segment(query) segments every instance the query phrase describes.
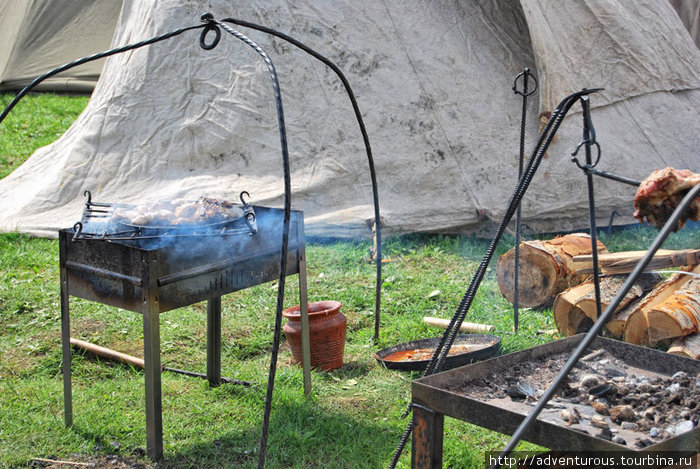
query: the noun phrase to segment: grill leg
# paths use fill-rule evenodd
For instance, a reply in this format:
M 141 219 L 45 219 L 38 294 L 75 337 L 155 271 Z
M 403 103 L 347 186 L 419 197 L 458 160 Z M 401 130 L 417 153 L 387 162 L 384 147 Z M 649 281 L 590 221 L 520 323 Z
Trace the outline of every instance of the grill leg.
M 311 386 L 311 353 L 309 329 L 308 304 L 307 284 L 303 224 L 298 230 L 297 234 L 299 241 L 298 255 L 299 281 L 300 308 L 301 330 L 302 363 L 304 392 L 306 396 L 310 396 L 312 391 Z
M 152 460 L 162 460 L 163 451 L 162 402 L 160 348 L 159 317 L 159 305 L 157 295 L 157 258 L 148 256 L 144 261 L 145 277 L 149 279 L 148 286 L 144 290 L 144 302 L 146 302 L 143 315 L 144 347 L 144 363 L 145 385 L 146 411 L 147 453 Z
M 221 296 L 207 300 L 207 378 L 211 387 L 218 386 L 221 382 Z
M 444 415 L 413 403 L 413 423 L 412 444 L 411 465 L 412 469 L 440 469 L 442 465 Z
M 69 296 L 67 284 L 67 275 L 64 267 L 62 266 L 60 273 L 61 322 L 62 358 L 63 391 L 64 393 L 64 418 L 66 426 L 72 426 L 72 390 L 70 332 L 69 301 Z

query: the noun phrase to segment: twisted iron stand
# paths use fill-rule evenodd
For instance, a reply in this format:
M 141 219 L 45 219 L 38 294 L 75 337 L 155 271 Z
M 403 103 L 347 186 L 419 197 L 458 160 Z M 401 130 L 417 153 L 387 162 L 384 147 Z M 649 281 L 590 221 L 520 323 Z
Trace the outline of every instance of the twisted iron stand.
M 518 173 L 518 181 L 522 177 L 525 148 L 525 141 L 528 97 L 534 94 L 538 88 L 538 82 L 534 75 L 532 75 L 529 68 L 525 68 L 522 72 L 515 77 L 512 89 L 514 93 L 522 96 L 522 103 Z M 515 218 L 514 265 L 513 292 L 513 310 L 514 332 L 518 333 L 519 320 L 519 249 L 521 230 L 521 206 L 518 202 Z M 518 79 L 522 76 L 523 86 L 522 91 L 518 89 Z M 528 87 L 530 77 L 534 82 L 534 88 L 530 91 Z
M 374 341 L 378 340 L 381 297 L 381 222 L 375 168 L 368 136 L 360 111 L 349 83 L 338 67 L 328 59 L 299 41 L 273 29 L 240 20 L 228 18 L 218 22 L 211 13 L 206 13 L 201 18 L 202 24 L 182 28 L 142 41 L 91 55 L 63 65 L 37 77 L 17 94 L 0 115 L 0 123 L 4 120 L 20 100 L 42 81 L 64 71 L 89 62 L 157 43 L 178 36 L 187 31 L 201 29 L 200 38 L 200 46 L 206 50 L 213 50 L 220 42 L 222 29 L 253 48 L 263 59 L 267 66 L 272 83 L 277 113 L 283 164 L 285 196 L 280 268 L 277 297 L 273 345 L 264 412 L 258 468 L 264 467 L 271 405 L 280 339 L 291 208 L 291 181 L 288 151 L 281 96 L 276 70 L 270 56 L 252 40 L 223 22 L 231 23 L 258 30 L 278 37 L 292 44 L 321 61 L 335 72 L 343 84 L 351 102 L 362 134 L 366 150 L 372 184 L 377 243 L 376 261 L 377 265 L 375 303 L 375 320 Z M 148 439 L 147 452 L 151 459 L 157 460 L 163 458 L 162 432 Z M 62 353 L 64 357 L 70 357 L 70 342 L 64 341 Z M 62 319 L 62 334 L 69 334 L 68 323 Z M 66 425 L 72 425 L 72 413 L 67 411 L 65 417 Z M 70 390 L 70 382 L 64 381 L 64 394 Z M 309 393 L 311 388 L 306 385 L 309 379 L 305 376 L 305 390 Z M 305 322 L 302 314 L 302 328 L 305 323 L 308 331 L 308 316 Z M 213 33 L 214 37 L 210 41 L 206 40 L 209 33 Z

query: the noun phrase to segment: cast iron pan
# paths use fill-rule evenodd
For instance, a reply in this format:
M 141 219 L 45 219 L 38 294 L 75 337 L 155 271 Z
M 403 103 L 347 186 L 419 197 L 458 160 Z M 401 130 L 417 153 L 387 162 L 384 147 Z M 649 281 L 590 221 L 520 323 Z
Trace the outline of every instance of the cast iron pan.
M 462 344 L 473 345 L 486 345 L 486 347 L 472 351 L 467 351 L 461 354 L 449 355 L 446 357 L 443 370 L 445 370 L 468 364 L 488 358 L 492 357 L 500 348 L 501 338 L 497 336 L 484 334 L 469 334 L 465 335 L 458 335 L 455 340 L 453 346 Z M 423 339 L 400 344 L 378 351 L 375 355 L 376 359 L 390 369 L 409 371 L 420 371 L 425 370 L 430 360 L 399 361 L 387 360 L 384 358 L 393 353 L 417 349 L 435 349 L 439 343 L 440 338 L 433 338 L 431 339 Z

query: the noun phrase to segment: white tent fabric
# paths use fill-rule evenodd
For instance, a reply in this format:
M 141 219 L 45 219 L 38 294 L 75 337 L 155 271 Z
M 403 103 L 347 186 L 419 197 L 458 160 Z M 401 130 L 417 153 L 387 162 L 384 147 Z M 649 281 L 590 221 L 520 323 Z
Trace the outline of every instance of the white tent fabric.
M 700 48 L 700 0 L 669 0 L 679 16 L 682 22 L 695 42 L 696 46 Z
M 71 61 L 109 48 L 121 6 L 121 0 L 92 0 L 88 2 L 69 0 L 0 0 L 0 78 L 0 90 L 20 90 L 37 76 Z M 98 78 L 104 61 L 95 61 L 44 81 L 37 90 L 91 92 Z
M 700 142 L 700 54 L 670 4 L 653 0 L 557 2 L 538 0 L 407 2 L 356 0 L 272 0 L 233 5 L 226 1 L 126 0 L 123 6 L 112 45 L 131 43 L 194 23 L 207 11 L 219 18 L 235 17 L 272 27 L 296 37 L 339 64 L 353 87 L 369 133 L 378 174 L 379 195 L 385 232 L 471 232 L 488 228 L 488 221 L 500 219 L 516 182 L 521 100 L 511 89 L 514 76 L 527 66 L 537 74 L 541 89 L 529 102 L 528 149 L 535 145 L 539 111 L 551 111 L 561 98 L 582 88 L 605 87 L 605 91 L 592 95 L 593 119 L 603 151 L 600 168 L 641 180 L 656 168 L 668 166 L 698 170 Z M 281 206 L 283 194 L 281 154 L 270 81 L 261 59 L 246 45 L 225 33 L 220 45 L 212 51 L 201 50 L 197 33 L 190 32 L 172 40 L 108 59 L 88 107 L 61 139 L 37 152 L 0 184 L 0 228 L 51 236 L 57 228 L 70 226 L 80 218 L 83 190 L 92 190 L 95 200 L 134 203 L 149 199 L 194 198 L 205 195 L 236 200 L 239 191 L 249 191 L 255 204 Z M 369 173 L 359 130 L 339 80 L 322 64 L 279 39 L 241 28 L 271 54 L 280 78 L 292 165 L 293 208 L 303 210 L 309 234 L 340 236 L 369 235 L 373 214 Z M 581 138 L 580 112 L 566 118 L 523 203 L 523 222 L 534 230 L 557 231 L 588 226 L 585 177 L 568 159 Z M 615 209 L 629 222 L 634 188 L 598 178 L 595 196 L 602 224 Z

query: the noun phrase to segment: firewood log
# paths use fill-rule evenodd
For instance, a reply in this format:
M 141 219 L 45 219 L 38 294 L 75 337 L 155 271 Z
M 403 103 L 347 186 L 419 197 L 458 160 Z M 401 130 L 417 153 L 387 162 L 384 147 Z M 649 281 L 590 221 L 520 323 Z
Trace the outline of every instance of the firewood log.
M 686 336 L 680 339 L 675 339 L 668 350 L 669 353 L 682 356 L 686 356 L 695 359 L 700 359 L 700 333 L 695 333 Z
M 573 261 L 574 256 L 591 253 L 591 240 L 588 234 L 576 233 L 558 237 L 547 241 L 534 240 L 521 242 L 519 252 L 520 258 L 518 279 L 519 287 L 519 305 L 523 307 L 543 308 L 552 304 L 556 296 L 563 291 L 579 284 L 585 279 L 586 275 L 577 274 L 574 268 Z M 515 250 L 511 249 L 499 258 L 496 273 L 499 289 L 501 293 L 508 301 L 513 302 L 514 284 L 514 272 Z M 605 246 L 598 240 L 598 253 L 607 253 Z
M 700 249 L 672 250 L 659 249 L 654 255 L 648 264 L 645 270 L 655 270 L 673 267 L 688 266 L 692 266 L 700 264 Z M 622 252 L 603 254 L 599 255 L 598 259 L 601 272 L 605 274 L 617 274 L 630 273 L 647 251 L 626 251 Z M 592 259 L 592 255 L 576 255 L 573 260 L 577 273 L 582 274 L 589 274 L 593 272 Z
M 642 274 L 621 301 L 616 311 L 620 311 L 633 301 L 638 298 L 642 297 L 647 292 L 653 289 L 656 285 L 662 281 L 662 277 L 657 274 Z M 626 275 L 614 275 L 600 278 L 601 313 L 605 310 L 623 285 L 627 277 Z M 597 320 L 597 316 L 595 300 L 595 291 L 592 289 L 577 300 L 576 306 L 580 308 L 586 315 L 594 321 Z M 592 278 L 589 282 L 593 283 Z
M 613 317 L 606 323 L 605 327 L 612 335 L 618 338 L 622 338 L 626 327 L 627 322 L 631 314 L 643 299 L 644 298 L 639 298 L 631 302 L 621 309 L 614 313 Z
M 560 333 L 564 336 L 568 336 L 587 331 L 592 326 L 593 322 L 576 304 L 578 298 L 585 295 L 594 290 L 594 286 L 592 282 L 587 282 L 571 288 L 559 294 L 555 299 L 552 308 L 555 323 Z
M 555 322 L 560 332 L 564 335 L 571 335 L 579 332 L 583 332 L 582 327 L 588 328 L 597 318 L 595 300 L 595 290 L 593 279 L 588 279 L 583 283 L 558 295 L 552 307 Z M 643 274 L 621 301 L 616 311 L 621 311 L 632 302 L 643 295 L 661 281 L 661 276 L 654 274 Z M 600 278 L 601 311 L 605 310 L 618 292 L 624 283 L 626 276 L 618 275 Z M 622 335 L 618 331 L 615 335 Z
M 700 279 L 694 276 L 683 273 L 677 273 L 660 284 L 641 301 L 637 304 L 627 320 L 624 333 L 624 341 L 635 344 L 654 345 L 661 341 L 687 335 L 698 331 L 700 322 Z M 700 274 L 700 265 L 692 269 L 683 269 L 695 274 Z

